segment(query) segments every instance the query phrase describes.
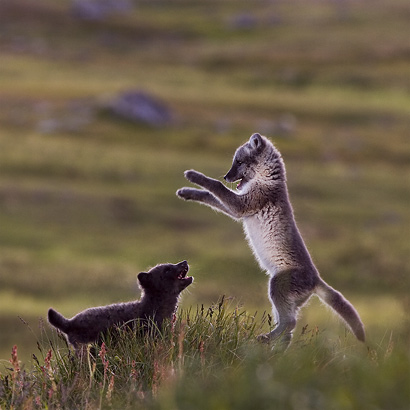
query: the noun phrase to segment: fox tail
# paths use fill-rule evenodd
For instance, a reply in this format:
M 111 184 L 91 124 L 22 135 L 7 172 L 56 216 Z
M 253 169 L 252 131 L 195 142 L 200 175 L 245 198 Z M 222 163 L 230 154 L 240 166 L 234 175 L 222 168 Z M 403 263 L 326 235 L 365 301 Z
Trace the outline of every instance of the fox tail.
M 315 292 L 320 298 L 324 302 L 332 308 L 337 313 L 341 316 L 358 340 L 365 342 L 365 332 L 363 324 L 358 313 L 351 303 L 339 292 L 334 289 L 321 279 L 319 283 L 316 287 Z
M 61 331 L 65 333 L 69 330 L 69 320 L 67 319 L 62 315 L 53 309 L 51 307 L 48 312 L 48 320 L 50 324 L 57 328 Z

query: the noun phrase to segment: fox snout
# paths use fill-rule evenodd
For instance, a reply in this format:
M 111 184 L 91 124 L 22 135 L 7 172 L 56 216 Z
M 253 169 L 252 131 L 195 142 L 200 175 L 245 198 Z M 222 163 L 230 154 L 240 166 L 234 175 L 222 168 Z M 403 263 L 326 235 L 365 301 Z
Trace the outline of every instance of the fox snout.
M 238 175 L 238 173 L 236 167 L 233 166 L 224 177 L 224 180 L 231 183 L 236 181 L 241 178 Z
M 183 268 L 188 268 L 188 264 L 186 260 L 183 261 L 178 263 L 177 266 Z

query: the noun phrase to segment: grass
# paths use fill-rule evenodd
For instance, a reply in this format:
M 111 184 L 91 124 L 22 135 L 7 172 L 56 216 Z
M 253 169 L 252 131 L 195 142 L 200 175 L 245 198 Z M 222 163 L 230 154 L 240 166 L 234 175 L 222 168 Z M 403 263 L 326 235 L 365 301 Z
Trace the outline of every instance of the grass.
M 114 342 L 109 335 L 102 346 L 96 346 L 96 355 L 90 356 L 88 350 L 76 355 L 53 333 L 43 331 L 37 354 L 33 355 L 33 366 L 29 371 L 20 365 L 16 346 L 13 350 L 8 370 L 0 376 L 0 405 L 4 408 L 115 408 L 182 409 L 195 407 L 200 409 L 259 408 L 330 408 L 339 409 L 362 408 L 386 408 L 405 409 L 408 403 L 408 392 L 403 394 L 409 381 L 408 362 L 408 350 L 402 342 L 396 343 L 391 335 L 372 347 L 359 344 L 349 335 L 332 342 L 325 342 L 323 333 L 319 329 L 306 326 L 297 334 L 291 347 L 284 353 L 277 346 L 273 348 L 256 343 L 255 336 L 269 327 L 270 316 L 250 315 L 242 309 L 233 307 L 231 302 L 223 299 L 207 308 L 181 310 L 156 339 L 148 336 L 141 339 L 128 330 L 119 330 L 121 337 Z
M 409 252 L 410 150 L 408 139 L 410 99 L 408 26 L 409 4 L 407 0 L 344 2 L 310 0 L 309 8 L 303 0 L 266 2 L 216 1 L 211 5 L 197 2 L 139 1 L 135 11 L 98 22 L 77 21 L 69 14 L 70 1 L 2 0 L 0 10 L 0 328 L 0 357 L 7 368 L 11 350 L 15 344 L 29 383 L 48 381 L 35 374 L 52 348 L 52 367 L 57 375 L 70 356 L 66 348 L 38 322 L 52 305 L 68 317 L 88 307 L 138 298 L 136 273 L 160 262 L 188 260 L 196 283 L 183 297 L 178 324 L 186 323 L 188 311 L 194 323 L 196 306 L 210 306 L 223 294 L 234 297 L 247 318 L 250 312 L 270 311 L 265 278 L 245 241 L 240 225 L 195 204 L 182 203 L 173 193 L 184 184 L 183 171 L 192 167 L 218 179 L 228 171 L 234 150 L 256 130 L 273 139 L 286 161 L 289 190 L 299 227 L 322 276 L 355 304 L 367 328 L 369 351 L 377 352 L 377 360 L 346 336 L 344 326 L 315 300 L 301 313 L 294 346 L 283 357 L 256 344 L 249 332 L 234 352 L 222 351 L 227 361 L 211 362 L 219 354 L 215 346 L 206 351 L 205 366 L 184 332 L 183 365 L 177 360 L 179 344 L 169 345 L 183 331 L 177 325 L 175 336 L 165 338 L 168 349 L 160 354 L 168 369 L 175 367 L 176 377 L 164 376 L 154 399 L 136 397 L 138 405 L 167 408 L 201 408 L 249 407 L 251 398 L 265 408 L 268 402 L 287 408 L 314 408 L 314 402 L 322 408 L 367 408 L 402 408 L 406 400 L 402 374 L 408 366 L 408 320 Z M 142 89 L 162 99 L 174 113 L 174 123 L 162 128 L 126 122 L 107 113 L 106 102 L 125 89 Z M 85 394 L 93 405 L 99 407 L 101 370 Z M 305 325 L 320 332 L 303 348 L 298 341 Z M 70 370 L 78 369 L 90 383 L 88 363 L 75 361 Z M 251 28 L 237 26 L 238 17 L 246 15 L 255 23 Z M 146 344 L 153 354 L 159 348 L 131 338 L 136 353 Z M 31 358 L 39 339 L 41 343 L 40 366 Z M 120 400 L 121 384 L 130 387 L 124 379 L 115 383 L 114 398 Z M 140 390 L 152 397 L 152 381 L 147 378 Z M 388 360 L 384 360 L 390 341 L 395 346 Z M 47 392 L 36 391 L 45 407 Z M 54 407 L 68 385 L 64 381 Z M 108 380 L 102 393 L 106 407 Z M 225 315 L 232 315 L 236 307 L 231 305 Z M 237 396 L 223 397 L 232 389 Z M 55 129 L 43 126 L 51 121 Z

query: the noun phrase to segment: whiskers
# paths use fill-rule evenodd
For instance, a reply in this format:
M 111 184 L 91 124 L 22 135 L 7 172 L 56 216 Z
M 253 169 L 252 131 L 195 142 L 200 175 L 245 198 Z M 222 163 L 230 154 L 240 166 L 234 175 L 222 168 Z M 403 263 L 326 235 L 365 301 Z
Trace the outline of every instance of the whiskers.
M 220 175 L 219 177 L 218 175 L 218 180 L 222 180 L 225 185 L 232 190 L 235 190 L 236 188 L 236 183 L 234 182 L 229 182 L 225 181 L 224 176 L 225 175 Z

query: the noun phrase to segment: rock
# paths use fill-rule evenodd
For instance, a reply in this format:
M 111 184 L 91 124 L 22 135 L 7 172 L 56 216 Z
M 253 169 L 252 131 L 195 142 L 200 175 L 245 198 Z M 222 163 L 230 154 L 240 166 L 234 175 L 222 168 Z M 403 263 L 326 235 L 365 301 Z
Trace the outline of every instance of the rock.
M 133 4 L 131 0 L 73 0 L 71 8 L 72 13 L 76 18 L 84 20 L 95 21 L 103 20 L 111 15 L 116 14 L 122 14 L 127 13 L 133 9 Z
M 120 95 L 109 104 L 109 108 L 111 112 L 120 117 L 136 123 L 144 123 L 153 126 L 163 126 L 169 124 L 173 118 L 170 110 L 164 102 L 143 91 L 136 90 L 134 91 L 127 91 Z
M 233 16 L 230 20 L 230 26 L 234 29 L 244 30 L 248 30 L 252 29 L 256 27 L 258 23 L 256 17 L 250 14 L 242 13 L 243 14 L 238 14 Z

